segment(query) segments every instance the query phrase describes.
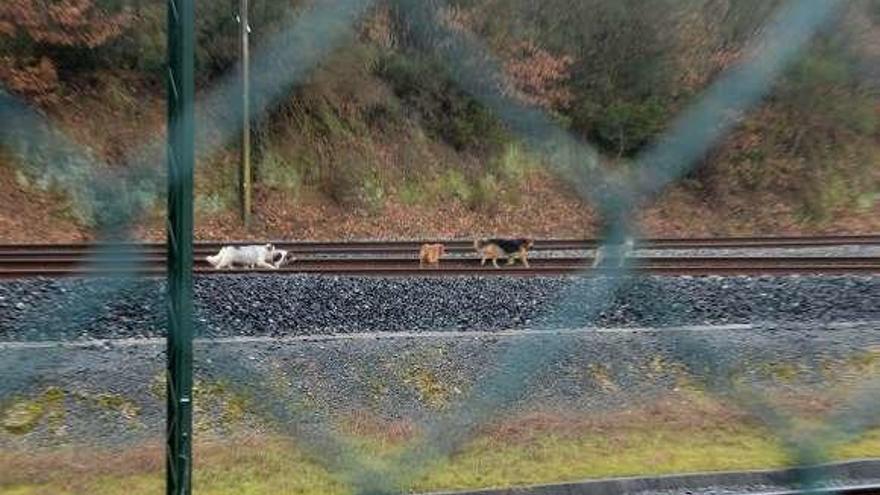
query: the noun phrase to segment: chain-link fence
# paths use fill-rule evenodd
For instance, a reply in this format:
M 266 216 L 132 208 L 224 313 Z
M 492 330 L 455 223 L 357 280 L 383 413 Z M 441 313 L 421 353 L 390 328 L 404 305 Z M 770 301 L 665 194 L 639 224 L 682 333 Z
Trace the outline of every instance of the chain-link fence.
M 512 328 L 480 328 L 438 317 L 436 331 L 387 332 L 388 319 L 356 326 L 357 315 L 425 312 L 446 291 L 473 294 L 476 310 L 453 308 L 465 314 L 508 310 L 470 287 L 491 284 L 474 279 L 429 282 L 433 288 L 395 279 L 310 281 L 309 277 L 234 276 L 196 283 L 193 363 L 178 354 L 174 366 L 195 367 L 192 396 L 170 398 L 192 409 L 194 428 L 171 428 L 181 451 L 169 450 L 169 472 L 193 472 L 196 493 L 390 493 L 475 488 L 626 475 L 820 464 L 831 460 L 876 455 L 878 342 L 871 322 L 684 324 L 688 293 L 670 281 L 640 280 L 623 265 L 609 276 L 536 282 L 507 280 L 492 294 L 505 301 L 533 297 L 534 284 L 551 284 L 527 321 L 507 322 Z M 234 32 L 235 6 L 207 7 L 196 38 L 179 38 L 170 45 L 171 68 L 146 56 L 162 44 L 148 39 L 134 43 L 144 54 L 132 70 L 156 70 L 167 85 L 171 119 L 197 107 L 190 128 L 151 138 L 108 163 L 60 132 L 51 115 L 32 109 L 13 87 L 0 90 L 0 146 L 21 165 L 22 177 L 38 178 L 70 197 L 76 215 L 92 224 L 108 244 L 89 259 L 96 273 L 112 268 L 114 276 L 70 281 L 36 280 L 4 288 L 4 310 L 16 313 L 4 322 L 0 390 L 3 418 L 0 493 L 155 493 L 166 463 L 158 432 L 167 391 L 187 390 L 166 385 L 164 329 L 184 326 L 192 299 L 185 277 L 169 298 L 164 285 L 136 275 L 147 261 L 126 239 L 134 235 L 132 228 L 163 197 L 166 182 L 180 195 L 193 188 L 178 171 L 181 150 L 193 145 L 199 167 L 236 142 L 242 126 L 241 83 L 230 49 L 206 34 L 210 22 Z M 633 235 L 633 216 L 669 185 L 690 173 L 746 113 L 771 93 L 775 82 L 851 4 L 827 0 L 771 1 L 737 53 L 742 55 L 683 105 L 661 135 L 615 168 L 557 112 L 511 80 L 511 66 L 469 18 L 463 2 L 330 0 L 254 7 L 271 28 L 257 36 L 252 50 L 250 122 L 261 123 L 329 58 L 341 54 L 379 18 L 394 36 L 372 34 L 405 58 L 374 63 L 380 72 L 408 57 L 431 60 L 449 82 L 600 213 L 609 250 Z M 687 280 L 722 297 L 766 296 L 765 290 L 808 291 L 790 280 L 775 290 L 772 280 Z M 271 305 L 295 305 L 340 321 L 338 333 L 315 335 L 302 320 L 275 321 Z M 511 10 L 511 24 L 526 34 L 547 17 L 526 2 L 486 2 Z M 636 306 L 648 329 L 599 325 L 623 301 Z M 815 292 L 819 299 L 850 292 L 844 303 L 872 302 L 873 280 L 839 281 L 844 292 Z M 47 4 L 30 2 L 62 25 L 62 32 L 98 42 L 103 33 L 84 32 Z M 365 291 L 385 292 L 411 306 L 400 313 L 388 306 L 361 308 Z M 169 23 L 184 32 L 192 2 L 169 2 Z M 177 217 L 170 249 L 187 251 L 192 227 Z M 797 487 L 809 487 L 827 481 L 819 468 L 798 470 Z M 120 15 L 155 16 L 158 5 L 131 1 Z M 181 77 L 186 49 L 200 57 L 193 73 Z M 415 92 L 423 81 L 398 68 L 398 77 Z M 563 38 L 571 29 L 562 23 L 542 28 Z M 560 13 L 573 6 L 561 0 L 545 6 Z M 49 36 L 31 33 L 38 52 Z M 207 77 L 213 63 L 229 76 Z M 171 477 L 168 486 L 187 487 L 190 481 Z M 197 79 L 201 85 L 194 102 L 189 96 Z M 111 30 L 117 17 L 99 19 Z M 332 108 L 322 125 L 334 126 Z M 581 45 L 581 57 L 596 53 Z M 161 172 L 167 158 L 172 174 Z M 196 458 L 186 453 L 191 439 Z

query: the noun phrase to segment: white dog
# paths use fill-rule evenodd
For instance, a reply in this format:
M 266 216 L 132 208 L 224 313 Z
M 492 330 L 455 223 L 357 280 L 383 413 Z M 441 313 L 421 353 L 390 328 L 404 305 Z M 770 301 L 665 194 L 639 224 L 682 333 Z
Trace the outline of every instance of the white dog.
M 279 249 L 275 248 L 273 252 L 272 263 L 278 269 L 280 266 L 288 264 L 296 260 L 293 254 L 288 252 L 287 250 Z
M 292 256 L 285 250 L 276 249 L 272 244 L 266 244 L 264 245 L 230 246 L 224 246 L 215 256 L 207 256 L 206 260 L 216 269 L 230 268 L 237 264 L 249 268 L 258 267 L 272 269 L 278 269 L 282 264 L 292 260 Z
M 634 241 L 631 237 L 627 237 L 623 243 L 619 244 L 603 244 L 597 249 L 593 264 L 593 268 L 615 264 L 619 268 L 623 266 L 626 258 L 630 256 L 634 246 Z

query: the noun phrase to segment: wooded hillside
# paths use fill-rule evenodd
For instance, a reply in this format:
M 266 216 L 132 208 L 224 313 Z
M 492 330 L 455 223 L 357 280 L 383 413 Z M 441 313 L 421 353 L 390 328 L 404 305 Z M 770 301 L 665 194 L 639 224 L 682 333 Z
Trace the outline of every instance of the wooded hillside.
M 254 91 L 254 106 L 269 109 L 255 117 L 256 226 L 246 233 L 237 218 L 237 140 L 208 130 L 202 137 L 212 151 L 201 156 L 197 173 L 197 220 L 199 237 L 283 236 L 296 238 L 462 236 L 484 233 L 560 236 L 590 234 L 595 219 L 591 211 L 499 117 L 457 83 L 455 70 L 437 54 L 437 41 L 426 36 L 395 0 L 377 1 L 306 77 L 286 86 L 282 97 Z M 554 123 L 597 147 L 604 167 L 626 169 L 722 74 L 753 54 L 768 22 L 786 2 L 779 0 L 464 0 L 452 1 L 424 0 L 419 8 L 439 8 L 446 28 L 481 42 L 506 74 L 498 92 L 545 112 Z M 840 9 L 756 107 L 735 116 L 738 126 L 703 158 L 700 166 L 643 212 L 640 219 L 646 234 L 660 235 L 880 231 L 880 175 L 878 129 L 880 111 L 880 0 L 851 0 Z M 160 178 L 162 156 L 139 150 L 150 140 L 160 140 L 164 122 L 165 2 L 142 0 L 6 0 L 0 4 L 0 80 L 7 91 L 46 117 L 51 135 L 61 135 L 97 158 L 99 175 L 122 175 L 138 152 Z M 96 221 L 96 208 L 74 190 L 89 186 L 85 175 L 50 172 L 73 157 L 42 138 L 37 144 L 0 146 L 0 191 L 17 205 L 1 213 L 0 236 L 6 240 L 89 238 Z M 197 65 L 200 96 L 235 78 L 238 59 L 237 1 L 198 0 Z M 330 2 L 298 0 L 251 0 L 252 50 L 256 57 L 298 17 Z M 138 235 L 160 237 L 162 200 L 150 177 L 137 176 L 145 185 L 131 188 L 148 207 Z M 228 118 L 237 101 L 204 100 L 197 112 L 209 122 Z M 279 65 L 252 78 L 283 78 L 296 69 Z

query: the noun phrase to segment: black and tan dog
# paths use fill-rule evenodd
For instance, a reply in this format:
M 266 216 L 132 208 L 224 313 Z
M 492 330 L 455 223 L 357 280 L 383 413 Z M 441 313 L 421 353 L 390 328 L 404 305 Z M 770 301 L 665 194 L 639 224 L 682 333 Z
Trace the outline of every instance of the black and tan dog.
M 517 258 L 521 260 L 524 266 L 528 268 L 528 252 L 534 244 L 533 239 L 523 238 L 516 239 L 498 239 L 474 240 L 474 247 L 481 256 L 481 266 L 483 266 L 487 260 L 491 260 L 494 267 L 498 268 L 497 259 L 503 256 L 507 258 L 507 265 L 513 265 Z

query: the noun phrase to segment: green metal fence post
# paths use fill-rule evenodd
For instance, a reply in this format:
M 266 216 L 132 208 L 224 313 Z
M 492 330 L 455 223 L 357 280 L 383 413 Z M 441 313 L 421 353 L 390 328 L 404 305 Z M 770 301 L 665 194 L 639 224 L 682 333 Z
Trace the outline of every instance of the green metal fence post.
M 167 434 L 166 495 L 187 495 L 191 494 L 192 452 L 192 329 L 193 199 L 194 137 L 194 0 L 167 0 L 168 15 L 168 112 L 167 116 L 168 134 L 167 162 L 168 174 L 167 222 L 168 294 L 167 381 Z

